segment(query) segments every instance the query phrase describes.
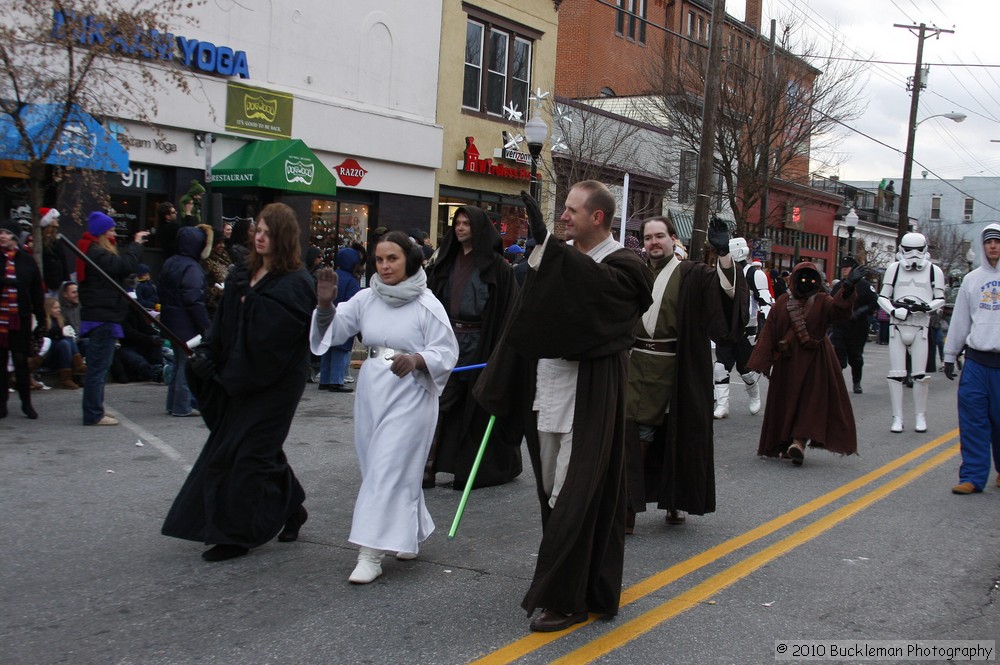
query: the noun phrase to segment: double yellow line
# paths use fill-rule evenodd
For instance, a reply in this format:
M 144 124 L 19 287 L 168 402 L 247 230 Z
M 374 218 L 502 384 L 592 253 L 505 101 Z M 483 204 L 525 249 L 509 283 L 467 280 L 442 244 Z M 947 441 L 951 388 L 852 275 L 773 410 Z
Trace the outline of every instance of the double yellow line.
M 677 596 L 610 631 L 554 662 L 559 663 L 589 663 L 621 646 L 726 588 L 769 562 L 816 537 L 955 456 L 959 449 L 957 443 L 940 452 L 924 462 L 781 540 L 747 557 Z M 807 516 L 899 469 L 957 437 L 959 431 L 955 429 L 885 465 L 745 533 L 717 545 L 646 579 L 623 591 L 621 602 L 623 606 L 640 599 L 690 574 Z M 473 665 L 495 665 L 509 663 L 591 623 L 592 619 L 559 633 L 533 633 L 475 661 Z

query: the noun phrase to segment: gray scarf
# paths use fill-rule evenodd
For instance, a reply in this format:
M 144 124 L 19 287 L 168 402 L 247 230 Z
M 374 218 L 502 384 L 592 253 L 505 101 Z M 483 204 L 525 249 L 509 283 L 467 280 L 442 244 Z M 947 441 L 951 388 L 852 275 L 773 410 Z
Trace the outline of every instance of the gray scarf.
M 415 274 L 394 285 L 388 285 L 383 282 L 378 274 L 373 275 L 371 282 L 371 288 L 382 301 L 391 307 L 399 307 L 408 303 L 419 297 L 426 287 L 426 275 L 423 269 L 419 268 Z

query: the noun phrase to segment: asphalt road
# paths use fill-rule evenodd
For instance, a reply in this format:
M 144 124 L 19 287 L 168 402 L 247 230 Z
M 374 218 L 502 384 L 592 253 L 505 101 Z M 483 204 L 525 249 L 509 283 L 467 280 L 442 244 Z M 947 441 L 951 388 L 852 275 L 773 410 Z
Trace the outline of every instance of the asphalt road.
M 357 552 L 346 540 L 359 479 L 352 442 L 352 395 L 327 393 L 308 385 L 285 449 L 308 494 L 310 518 L 296 544 L 270 543 L 237 560 L 210 564 L 199 558 L 204 546 L 160 536 L 161 522 L 207 434 L 199 420 L 164 415 L 165 387 L 150 384 L 108 385 L 107 405 L 124 423 L 116 428 L 81 427 L 80 393 L 57 390 L 36 394 L 37 422 L 22 418 L 11 395 L 12 415 L 0 422 L 0 580 L 0 663 L 276 663 L 464 663 L 468 662 L 775 663 L 777 640 L 995 640 L 1000 633 L 997 593 L 1000 577 L 1000 488 L 992 485 L 981 495 L 958 497 L 948 491 L 958 478 L 956 385 L 938 373 L 931 382 L 928 433 L 914 434 L 907 392 L 907 432 L 890 435 L 886 346 L 868 345 L 865 394 L 852 396 L 859 433 L 859 455 L 847 458 L 809 450 L 804 467 L 754 457 L 761 418 L 745 412 L 746 395 L 733 388 L 733 415 L 716 426 L 718 511 L 675 528 L 664 524 L 662 510 L 642 513 L 626 550 L 623 608 L 615 620 L 595 620 L 556 635 L 530 634 L 520 602 L 532 573 L 541 529 L 530 471 L 506 486 L 474 491 L 456 539 L 445 537 L 461 495 L 446 486 L 427 491 L 427 502 L 438 527 L 415 561 L 386 560 L 383 577 L 367 587 L 347 583 Z

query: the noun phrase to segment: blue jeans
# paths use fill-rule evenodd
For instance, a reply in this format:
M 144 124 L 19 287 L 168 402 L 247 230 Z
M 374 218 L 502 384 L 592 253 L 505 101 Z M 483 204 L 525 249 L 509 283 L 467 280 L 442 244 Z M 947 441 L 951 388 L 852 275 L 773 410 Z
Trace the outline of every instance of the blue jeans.
M 72 367 L 72 358 L 78 351 L 75 340 L 71 338 L 62 338 L 64 339 L 54 340 L 50 349 L 43 360 L 43 367 L 50 369 L 66 369 Z
M 962 460 L 959 477 L 961 482 L 970 482 L 981 491 L 986 486 L 990 471 L 991 451 L 994 465 L 1000 474 L 1000 369 L 989 368 L 967 357 L 961 374 L 958 392 L 958 410 L 960 434 L 960 445 Z
M 330 348 L 321 358 L 320 384 L 343 385 L 345 377 L 349 367 L 351 351 L 346 351 L 334 348 Z
M 182 416 L 189 415 L 193 408 L 192 396 L 187 383 L 185 368 L 188 360 L 184 353 L 175 353 L 174 360 L 175 364 L 172 379 L 168 387 L 166 410 L 173 415 Z
M 111 323 L 105 323 L 89 332 L 87 339 L 87 369 L 84 380 L 83 389 L 83 425 L 92 425 L 104 418 L 104 392 L 106 376 L 113 360 L 116 340 L 113 335 Z

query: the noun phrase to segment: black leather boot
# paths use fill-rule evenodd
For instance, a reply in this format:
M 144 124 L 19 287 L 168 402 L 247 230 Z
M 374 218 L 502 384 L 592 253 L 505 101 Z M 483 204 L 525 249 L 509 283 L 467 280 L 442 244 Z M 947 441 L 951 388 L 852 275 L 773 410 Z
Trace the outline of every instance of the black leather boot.
M 38 414 L 31 405 L 31 377 L 26 358 L 22 355 L 16 354 L 14 358 L 15 376 L 17 389 L 21 402 L 21 408 L 24 415 L 33 420 L 38 418 Z

